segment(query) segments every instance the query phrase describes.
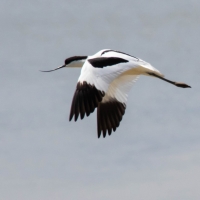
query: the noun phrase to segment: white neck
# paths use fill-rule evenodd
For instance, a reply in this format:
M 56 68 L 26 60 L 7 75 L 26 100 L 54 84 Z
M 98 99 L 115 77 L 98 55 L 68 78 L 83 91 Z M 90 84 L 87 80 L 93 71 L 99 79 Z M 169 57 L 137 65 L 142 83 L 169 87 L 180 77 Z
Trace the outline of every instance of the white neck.
M 86 59 L 84 59 L 80 60 L 74 61 L 70 63 L 67 65 L 65 66 L 68 67 L 77 68 L 81 68 L 85 62 Z

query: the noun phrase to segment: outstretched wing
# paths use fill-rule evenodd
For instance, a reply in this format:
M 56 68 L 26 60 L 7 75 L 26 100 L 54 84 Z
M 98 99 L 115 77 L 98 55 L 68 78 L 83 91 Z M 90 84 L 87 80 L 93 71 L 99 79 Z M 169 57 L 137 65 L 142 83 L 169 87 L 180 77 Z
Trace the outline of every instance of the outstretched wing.
M 70 115 L 69 120 L 70 120 L 75 116 L 75 121 L 78 119 L 79 113 L 82 120 L 86 114 L 88 116 L 98 107 L 97 117 L 98 123 L 98 137 L 100 137 L 102 131 L 105 138 L 107 130 L 109 135 L 110 135 L 113 129 L 114 132 L 119 125 L 125 112 L 127 98 L 128 92 L 136 79 L 140 75 L 149 75 L 149 72 L 153 72 L 156 74 L 161 75 L 159 71 L 144 61 L 135 57 L 120 52 L 112 51 L 108 51 L 100 55 L 103 57 L 88 57 L 82 68 L 80 77 L 79 77 L 77 86 L 72 103 Z
M 88 115 L 89 117 L 90 113 L 94 112 L 95 108 L 97 107 L 99 102 L 101 102 L 103 97 L 105 94 L 105 92 L 97 89 L 94 84 L 87 83 L 87 81 L 83 81 L 82 83 L 80 82 L 77 83 L 77 85 L 72 102 L 70 114 L 69 119 L 71 121 L 74 115 L 74 118 L 75 122 L 78 118 L 78 117 L 80 113 L 80 118 L 83 119 L 86 113 L 87 117 Z
M 70 114 L 69 119 L 71 121 L 74 115 L 75 122 L 78 119 L 79 113 L 82 120 L 85 115 L 89 116 L 94 111 L 97 106 L 98 108 L 98 103 L 101 102 L 113 80 L 121 74 L 130 65 L 129 61 L 121 58 L 112 58 L 99 57 L 97 58 L 92 58 L 87 60 L 84 64 L 82 68 L 80 77 L 79 77 L 75 93 L 72 102 Z
M 113 80 L 108 89 L 108 90 L 103 98 L 103 99 L 100 104 L 99 102 L 97 113 L 98 139 L 101 135 L 101 132 L 103 132 L 103 137 L 105 137 L 106 135 L 107 130 L 109 135 L 111 135 L 112 131 L 115 131 L 118 126 L 119 128 L 119 125 L 125 112 L 128 93 L 133 85 L 134 83 L 139 77 L 138 75 L 129 75 L 124 73 L 120 75 L 120 76 Z

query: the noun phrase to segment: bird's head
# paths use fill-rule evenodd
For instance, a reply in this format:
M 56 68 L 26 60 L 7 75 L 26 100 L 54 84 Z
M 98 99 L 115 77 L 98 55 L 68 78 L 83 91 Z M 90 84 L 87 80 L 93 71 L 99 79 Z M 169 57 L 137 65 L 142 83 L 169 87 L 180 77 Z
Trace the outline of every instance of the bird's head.
M 50 72 L 66 67 L 71 67 L 76 68 L 74 67 L 78 68 L 76 67 L 80 68 L 82 67 L 84 63 L 87 58 L 87 56 L 74 56 L 72 57 L 68 57 L 70 58 L 65 59 L 64 65 L 58 67 L 52 70 L 42 71 L 43 72 Z

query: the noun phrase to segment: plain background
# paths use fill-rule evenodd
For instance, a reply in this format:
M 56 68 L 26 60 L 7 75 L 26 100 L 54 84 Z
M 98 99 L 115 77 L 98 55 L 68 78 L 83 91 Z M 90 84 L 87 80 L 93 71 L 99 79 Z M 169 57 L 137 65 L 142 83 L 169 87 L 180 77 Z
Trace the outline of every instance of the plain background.
M 108 200 L 113 199 L 122 200 L 199 200 L 200 194 L 200 119 L 199 115 L 200 111 L 199 77 L 200 73 L 199 61 L 200 33 L 200 0 L 172 0 L 168 1 L 152 0 L 118 0 L 87 1 L 43 0 L 1 0 L 0 5 L 0 121 L 0 199 L 7 200 L 62 200 L 66 199 L 73 200 Z M 109 48 L 122 51 L 141 58 L 149 62 L 169 79 L 184 82 L 192 86 L 191 90 L 179 88 L 155 78 L 141 77 L 130 91 L 126 112 L 120 126 L 115 133 L 105 138 L 97 139 L 96 112 L 81 121 L 69 122 L 68 118 L 72 98 L 81 69 L 64 69 L 50 73 L 42 73 L 38 71 L 52 69 L 63 64 L 65 58 L 76 55 L 91 55 L 104 48 Z

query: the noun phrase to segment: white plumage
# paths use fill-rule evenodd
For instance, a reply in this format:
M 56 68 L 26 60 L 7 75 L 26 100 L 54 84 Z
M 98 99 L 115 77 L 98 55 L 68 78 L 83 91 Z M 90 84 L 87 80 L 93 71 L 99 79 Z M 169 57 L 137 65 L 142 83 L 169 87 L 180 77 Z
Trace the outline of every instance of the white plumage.
M 186 88 L 191 87 L 183 83 L 179 83 L 163 78 L 164 76 L 156 69 L 148 63 L 138 58 L 125 53 L 109 49 L 105 49 L 98 52 L 92 56 L 76 56 L 65 59 L 65 64 L 53 70 L 45 71 L 46 72 L 54 71 L 61 68 L 66 67 L 82 67 L 80 76 L 79 77 L 75 93 L 72 102 L 70 116 L 69 120 L 71 120 L 74 116 L 75 122 L 80 114 L 80 119 L 83 119 L 85 115 L 89 116 L 97 107 L 97 115 L 98 137 L 100 137 L 102 131 L 105 138 L 107 131 L 110 136 L 113 130 L 114 132 L 119 125 L 125 112 L 128 94 L 135 81 L 139 78 L 140 75 L 144 75 L 156 77 L 179 87 Z

